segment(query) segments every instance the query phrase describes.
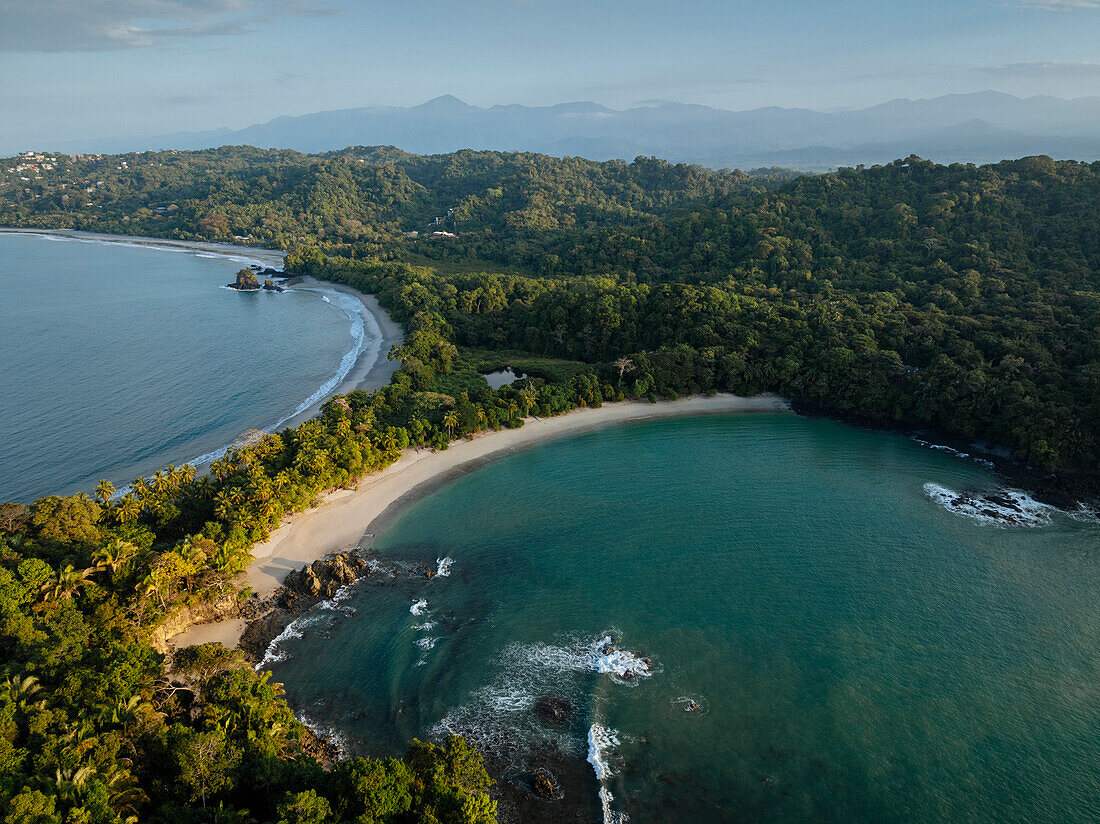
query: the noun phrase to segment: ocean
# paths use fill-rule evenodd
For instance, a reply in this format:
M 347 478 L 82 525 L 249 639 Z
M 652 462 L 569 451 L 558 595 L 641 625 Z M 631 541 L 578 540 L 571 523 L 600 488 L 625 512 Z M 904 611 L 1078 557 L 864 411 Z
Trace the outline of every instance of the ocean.
M 958 492 L 1007 493 L 985 466 L 901 437 L 788 414 L 770 413 L 671 419 L 620 426 L 556 441 L 491 462 L 429 491 L 362 540 L 375 572 L 297 620 L 271 647 L 265 660 L 302 719 L 340 740 L 348 754 L 393 754 L 410 739 L 465 734 L 485 751 L 509 782 L 522 786 L 539 765 L 550 766 L 561 791 L 588 808 L 593 820 L 646 822 L 850 822 L 916 824 L 929 821 L 1067 824 L 1100 821 L 1100 525 L 1090 517 L 1071 517 L 1009 490 L 1023 515 L 1013 526 L 996 522 L 989 507 L 959 501 Z M 556 763 L 582 766 L 589 783 L 566 782 Z
M 252 259 L 176 249 L 0 232 L 0 349 L 4 354 L 0 380 L 0 500 L 28 502 L 42 495 L 88 492 L 104 477 L 120 489 L 138 477 L 172 464 L 206 464 L 249 428 L 273 430 L 333 391 L 362 358 L 375 358 L 381 337 L 375 325 L 363 321 L 359 299 L 334 290 L 293 290 L 282 293 L 240 293 L 223 287 Z

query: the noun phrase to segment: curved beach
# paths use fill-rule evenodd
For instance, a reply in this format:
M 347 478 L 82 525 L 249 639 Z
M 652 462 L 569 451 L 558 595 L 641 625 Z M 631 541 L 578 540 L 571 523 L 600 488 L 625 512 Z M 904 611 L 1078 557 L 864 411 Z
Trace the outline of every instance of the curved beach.
M 347 394 L 358 389 L 370 391 L 386 385 L 400 364 L 387 358 L 390 348 L 403 340 L 402 326 L 392 320 L 374 295 L 367 295 L 345 285 L 320 281 L 308 276 L 291 276 L 284 285 L 289 289 L 326 295 L 349 295 L 357 304 L 350 311 L 360 319 L 367 341 L 349 371 L 335 384 L 305 408 L 288 415 L 271 428 L 278 429 L 293 427 L 315 416 L 326 401 L 336 394 Z M 203 256 L 216 255 L 242 262 L 255 263 L 282 270 L 286 254 L 284 250 L 234 244 L 109 234 L 77 230 L 0 227 L 0 232 L 64 238 L 80 242 L 157 248 L 188 252 Z M 220 448 L 191 461 L 200 469 L 224 450 Z M 258 422 L 256 428 L 271 426 L 271 421 Z
M 731 395 L 702 396 L 663 402 L 627 401 L 607 404 L 597 409 L 580 409 L 552 418 L 526 418 L 521 428 L 482 433 L 470 439 L 454 442 L 447 450 L 407 449 L 398 461 L 383 470 L 364 478 L 354 490 L 339 490 L 326 496 L 318 508 L 290 517 L 263 543 L 253 547 L 254 561 L 245 573 L 246 582 L 262 600 L 275 592 L 287 574 L 329 554 L 354 548 L 387 511 L 416 499 L 418 493 L 488 460 L 552 440 L 619 424 L 663 418 L 694 415 L 791 411 L 787 400 L 773 394 L 764 394 L 750 398 Z M 236 646 L 247 622 L 239 618 L 227 621 L 198 625 L 170 639 L 176 648 L 211 642 Z

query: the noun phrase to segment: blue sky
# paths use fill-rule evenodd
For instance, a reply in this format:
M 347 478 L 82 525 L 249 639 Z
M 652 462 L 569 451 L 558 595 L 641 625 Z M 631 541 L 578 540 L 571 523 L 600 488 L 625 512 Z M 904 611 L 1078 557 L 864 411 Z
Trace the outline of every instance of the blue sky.
M 229 126 L 235 128 L 281 115 L 376 104 L 413 105 L 447 92 L 479 106 L 503 103 L 547 104 L 584 99 L 619 108 L 659 99 L 737 109 L 774 105 L 827 109 L 860 107 L 895 98 L 995 89 L 1023 96 L 1043 94 L 1065 97 L 1100 95 L 1100 0 L 1014 0 L 895 2 L 656 0 L 404 0 L 394 3 L 340 0 L 0 0 L 0 151 L 49 146 L 50 141 L 90 137 L 128 137 Z

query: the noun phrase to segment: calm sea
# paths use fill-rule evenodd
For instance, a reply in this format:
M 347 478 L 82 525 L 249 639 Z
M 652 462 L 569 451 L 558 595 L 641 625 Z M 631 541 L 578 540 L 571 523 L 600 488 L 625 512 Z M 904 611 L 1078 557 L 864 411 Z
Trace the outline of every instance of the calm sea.
M 0 500 L 29 501 L 44 494 L 89 492 L 102 477 L 121 487 L 138 476 L 172 464 L 206 460 L 249 428 L 271 428 L 333 389 L 361 351 L 370 350 L 370 330 L 364 331 L 357 299 L 334 292 L 239 293 L 222 288 L 248 260 L 201 253 L 0 233 L 0 353 Z
M 618 427 L 549 444 L 499 460 L 441 487 L 407 509 L 372 540 L 380 569 L 348 594 L 298 620 L 267 661 L 303 718 L 343 735 L 351 752 L 392 752 L 409 739 L 461 732 L 510 763 L 513 775 L 523 776 L 531 752 L 551 741 L 592 766 L 591 814 L 634 822 L 1000 822 L 1096 822 L 1100 811 L 1100 525 L 1037 509 L 1037 526 L 1003 528 L 953 512 L 937 504 L 938 490 L 991 489 L 997 482 L 984 468 L 898 437 L 780 413 L 670 420 Z M 547 696 L 567 701 L 574 715 L 563 730 L 541 723 L 533 707 Z M 417 570 L 422 564 L 446 573 L 427 581 Z M 602 802 L 594 778 L 597 766 L 604 776 Z

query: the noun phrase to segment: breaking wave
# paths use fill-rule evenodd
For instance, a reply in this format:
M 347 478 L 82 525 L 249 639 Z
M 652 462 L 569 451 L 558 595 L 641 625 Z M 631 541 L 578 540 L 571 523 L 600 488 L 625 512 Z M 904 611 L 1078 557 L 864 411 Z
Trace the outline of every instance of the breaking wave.
M 1018 526 L 1037 527 L 1050 523 L 1052 513 L 1058 511 L 1053 507 L 1039 502 L 1023 491 L 1014 489 L 1003 489 L 990 492 L 966 491 L 958 492 L 930 481 L 924 485 L 924 490 L 930 499 L 950 512 L 985 523 L 998 526 Z

